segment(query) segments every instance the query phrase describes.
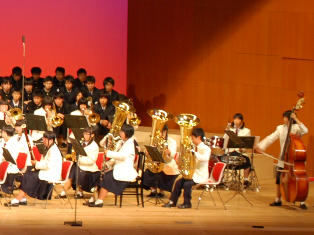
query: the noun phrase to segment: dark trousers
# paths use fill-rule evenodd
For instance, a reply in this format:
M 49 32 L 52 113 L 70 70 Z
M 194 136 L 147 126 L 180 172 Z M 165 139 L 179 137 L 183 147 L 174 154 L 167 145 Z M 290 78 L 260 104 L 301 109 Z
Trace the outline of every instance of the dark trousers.
M 180 178 L 175 184 L 175 186 L 171 194 L 170 200 L 175 204 L 177 204 L 178 199 L 180 196 L 183 188 L 184 192 L 184 204 L 192 205 L 191 204 L 192 195 L 191 197 L 192 190 L 192 186 L 196 184 L 193 180 L 187 180 L 183 178 Z

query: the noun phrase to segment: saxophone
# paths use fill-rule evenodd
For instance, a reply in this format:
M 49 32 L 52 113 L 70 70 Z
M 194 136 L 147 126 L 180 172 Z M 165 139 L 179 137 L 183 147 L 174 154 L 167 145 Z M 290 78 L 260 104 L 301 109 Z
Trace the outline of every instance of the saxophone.
M 192 114 L 188 114 L 184 113 L 175 117 L 174 120 L 180 127 L 180 134 L 181 138 L 180 145 L 180 152 L 178 160 L 178 167 L 181 174 L 185 179 L 192 179 L 195 169 L 195 158 L 192 144 L 191 143 L 191 137 L 192 131 L 194 126 L 198 125 L 200 123 L 200 119 L 196 116 Z
M 152 132 L 149 145 L 157 147 L 166 163 L 167 158 L 165 154 L 165 150 L 169 147 L 165 139 L 163 138 L 162 133 L 163 128 L 167 121 L 171 120 L 173 119 L 173 115 L 162 110 L 155 109 L 151 109 L 147 111 L 148 113 L 152 118 Z M 150 170 L 150 171 L 154 173 L 158 173 L 162 171 L 165 163 L 160 163 L 159 165 L 159 169 L 157 163 L 152 161 L 151 157 L 147 154 L 146 161 L 145 159 L 146 168 Z

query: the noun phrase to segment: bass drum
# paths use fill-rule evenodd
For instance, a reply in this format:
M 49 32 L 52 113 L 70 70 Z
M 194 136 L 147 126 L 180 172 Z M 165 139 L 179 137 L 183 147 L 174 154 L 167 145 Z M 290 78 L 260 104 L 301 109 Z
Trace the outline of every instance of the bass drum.
M 211 149 L 211 153 L 215 155 L 223 155 L 225 153 L 223 149 L 224 143 L 224 138 L 219 136 L 213 136 L 209 138 L 209 141 Z

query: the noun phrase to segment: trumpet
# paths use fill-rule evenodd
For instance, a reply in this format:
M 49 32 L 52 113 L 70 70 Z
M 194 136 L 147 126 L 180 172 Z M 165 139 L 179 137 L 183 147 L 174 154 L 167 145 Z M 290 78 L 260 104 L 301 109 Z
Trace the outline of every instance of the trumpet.
M 89 123 L 94 124 L 98 123 L 100 120 L 100 115 L 96 113 L 94 113 L 93 105 L 93 101 L 91 96 L 90 95 L 87 99 L 89 102 L 90 100 L 90 107 L 91 107 L 90 109 L 92 113 L 93 114 L 88 115 L 88 119 Z

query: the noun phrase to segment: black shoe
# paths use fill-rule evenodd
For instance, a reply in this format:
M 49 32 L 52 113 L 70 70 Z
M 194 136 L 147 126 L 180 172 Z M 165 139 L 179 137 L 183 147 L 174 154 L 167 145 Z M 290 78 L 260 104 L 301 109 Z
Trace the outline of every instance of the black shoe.
M 160 198 L 164 198 L 165 196 L 165 194 L 163 193 L 159 193 L 156 195 Z
M 300 204 L 300 208 L 304 210 L 307 210 L 307 206 L 304 204 Z
M 148 197 L 156 197 L 156 193 L 152 193 L 152 192 L 148 195 L 146 196 Z
M 244 181 L 244 185 L 245 187 L 249 187 L 253 184 L 252 183 L 248 181 Z
M 282 206 L 282 202 L 280 201 L 278 202 L 274 201 L 274 202 L 269 205 L 272 206 Z
M 59 195 L 54 198 L 56 199 L 63 198 L 67 198 L 67 196 L 65 195 Z
M 163 207 L 167 207 L 171 208 L 172 207 L 176 207 L 176 204 L 170 204 L 170 202 L 167 203 L 161 206 Z
M 95 202 L 92 203 L 87 206 L 92 207 L 103 207 L 103 203 L 95 204 Z
M 61 148 L 66 148 L 67 146 L 67 144 L 63 142 L 61 145 Z
M 27 205 L 27 201 L 23 201 L 25 202 L 19 202 L 19 205 Z
M 89 205 L 94 203 L 95 202 L 91 202 L 87 201 L 88 202 L 83 203 L 83 205 L 89 206 Z
M 8 202 L 10 203 L 4 203 L 4 206 L 9 207 L 19 207 L 19 203 L 14 203 Z
M 190 204 L 182 204 L 177 207 L 180 209 L 185 209 L 190 208 L 193 206 Z

